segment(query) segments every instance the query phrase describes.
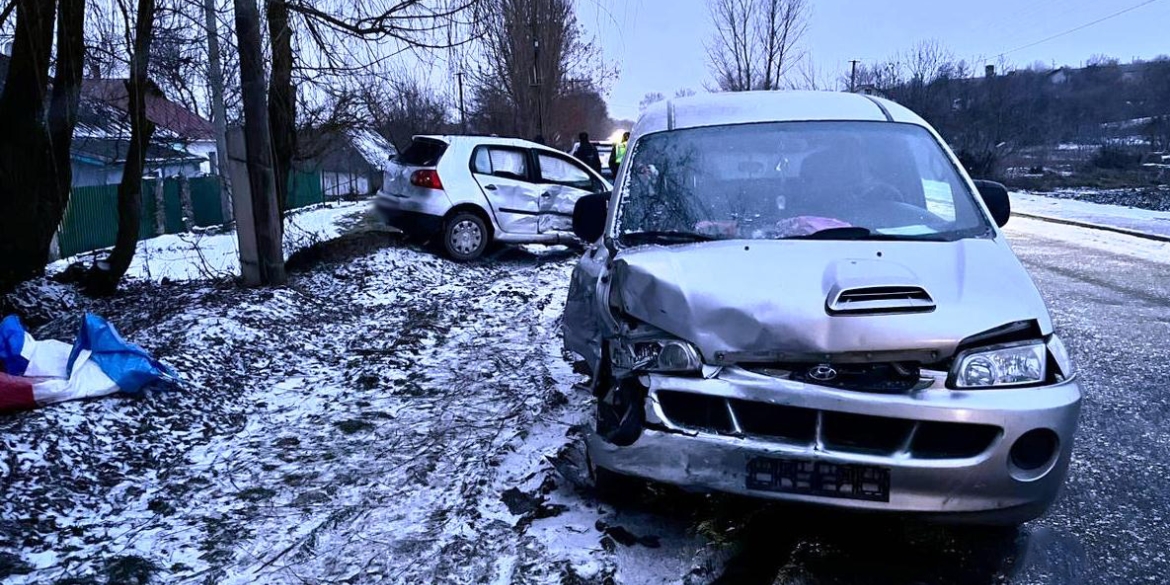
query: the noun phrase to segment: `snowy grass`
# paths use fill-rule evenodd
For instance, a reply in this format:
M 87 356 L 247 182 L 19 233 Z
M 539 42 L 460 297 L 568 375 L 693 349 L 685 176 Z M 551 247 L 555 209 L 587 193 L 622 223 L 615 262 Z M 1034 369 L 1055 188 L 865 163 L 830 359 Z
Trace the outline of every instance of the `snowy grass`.
M 240 273 L 238 254 L 238 239 L 234 230 L 220 233 L 192 232 L 165 235 L 140 241 L 133 261 L 127 273 L 129 277 L 156 281 L 185 281 L 237 277 Z M 372 205 L 368 200 L 355 202 L 327 203 L 289 212 L 285 222 L 284 247 L 286 257 L 312 244 L 338 237 Z M 97 255 L 106 251 L 96 251 L 60 260 L 49 265 L 46 270 L 51 274 L 60 272 L 75 262 L 89 263 Z

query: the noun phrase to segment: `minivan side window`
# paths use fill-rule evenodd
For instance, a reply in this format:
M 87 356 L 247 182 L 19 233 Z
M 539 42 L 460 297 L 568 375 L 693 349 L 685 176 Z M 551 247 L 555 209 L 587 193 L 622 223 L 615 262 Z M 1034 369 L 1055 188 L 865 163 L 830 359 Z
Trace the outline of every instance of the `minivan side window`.
M 561 184 L 584 190 L 591 190 L 593 186 L 593 179 L 585 170 L 566 160 L 542 153 L 538 153 L 538 159 L 540 170 L 540 177 L 542 182 Z

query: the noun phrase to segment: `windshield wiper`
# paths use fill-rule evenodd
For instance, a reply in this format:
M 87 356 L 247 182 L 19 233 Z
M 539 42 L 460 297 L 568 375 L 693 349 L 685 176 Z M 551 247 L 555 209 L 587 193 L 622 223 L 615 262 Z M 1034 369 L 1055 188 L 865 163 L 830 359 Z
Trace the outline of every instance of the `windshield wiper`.
M 945 241 L 947 239 L 936 234 L 887 234 L 856 226 L 849 226 L 824 229 L 810 234 L 786 237 L 780 239 L 827 240 L 859 240 L 882 241 Z
M 659 231 L 644 231 L 624 233 L 620 235 L 620 240 L 624 242 L 637 243 L 685 243 L 704 242 L 716 240 L 717 238 L 713 236 L 692 232 L 672 230 L 663 230 Z

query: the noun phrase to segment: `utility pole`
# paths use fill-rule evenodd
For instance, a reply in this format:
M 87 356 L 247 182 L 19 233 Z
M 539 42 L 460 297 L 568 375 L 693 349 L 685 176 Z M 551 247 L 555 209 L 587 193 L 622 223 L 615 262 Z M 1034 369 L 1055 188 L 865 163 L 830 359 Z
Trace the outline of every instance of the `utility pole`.
M 223 223 L 231 222 L 234 216 L 233 209 L 228 154 L 226 119 L 226 110 L 224 102 L 224 91 L 220 51 L 217 29 L 216 0 L 204 0 L 204 8 L 208 41 L 209 61 L 208 73 L 212 102 L 212 111 L 215 135 L 217 164 L 220 187 L 220 201 Z
M 466 135 L 467 131 L 466 116 L 464 98 L 464 87 L 463 80 L 464 72 L 462 71 L 457 72 L 459 99 L 460 121 L 462 134 Z
M 850 87 L 849 91 L 854 94 L 856 90 L 856 83 L 857 67 L 860 60 L 854 59 L 850 61 L 851 65 Z
M 543 91 L 540 62 L 540 42 L 538 34 L 537 17 L 534 13 L 530 26 L 532 35 L 534 55 L 533 62 L 533 81 L 532 85 L 536 90 L 538 122 L 538 133 L 545 141 L 544 115 Z

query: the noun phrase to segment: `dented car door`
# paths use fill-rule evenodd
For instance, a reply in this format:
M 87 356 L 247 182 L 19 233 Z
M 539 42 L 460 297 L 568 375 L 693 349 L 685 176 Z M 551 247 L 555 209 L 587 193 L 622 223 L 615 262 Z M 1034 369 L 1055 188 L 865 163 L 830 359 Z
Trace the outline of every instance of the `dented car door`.
M 493 146 L 478 146 L 472 155 L 472 169 L 474 178 L 491 206 L 501 229 L 507 233 L 538 234 L 538 218 L 540 210 L 538 200 L 540 186 L 532 181 L 531 160 L 527 150 L 513 147 Z
M 580 197 L 601 189 L 600 183 L 583 166 L 567 157 L 560 156 L 546 151 L 536 151 L 537 166 L 539 171 L 539 233 L 571 231 L 574 206 Z

